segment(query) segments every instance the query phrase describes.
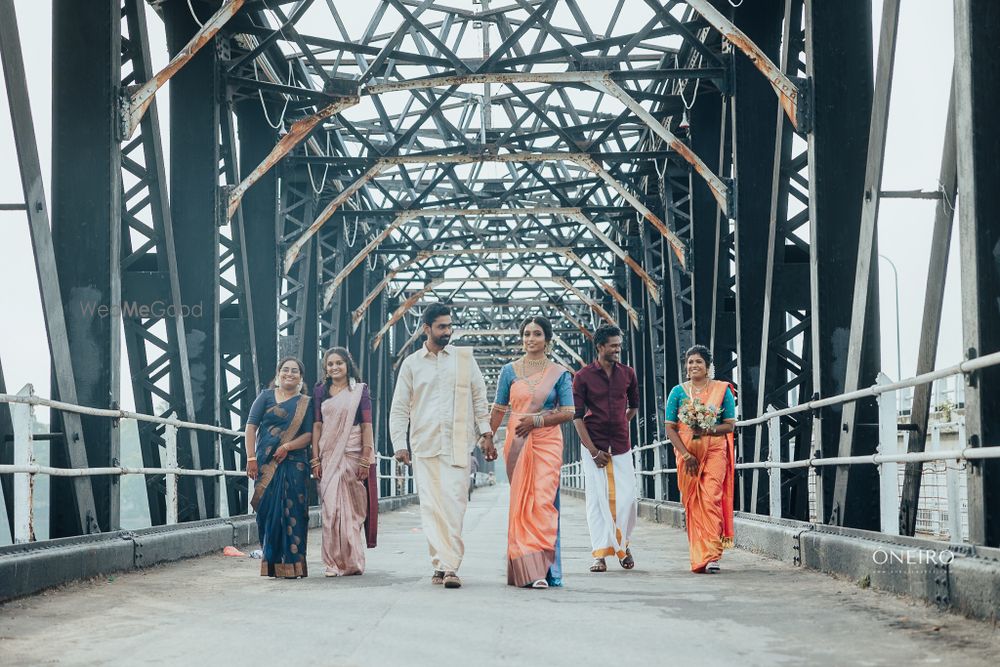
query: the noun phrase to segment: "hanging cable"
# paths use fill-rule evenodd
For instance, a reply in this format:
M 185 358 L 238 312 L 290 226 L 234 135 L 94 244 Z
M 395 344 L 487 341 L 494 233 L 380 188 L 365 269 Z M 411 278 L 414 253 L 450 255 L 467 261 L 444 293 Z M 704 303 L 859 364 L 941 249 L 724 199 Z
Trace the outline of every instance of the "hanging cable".
M 353 248 L 357 240 L 358 230 L 360 223 L 360 216 L 359 214 L 355 216 L 353 235 L 353 237 L 348 241 L 347 220 L 346 214 L 343 221 L 345 242 L 349 248 Z
M 258 94 L 265 120 L 269 126 L 276 130 L 281 131 L 284 126 L 284 121 L 290 99 L 290 97 L 286 95 L 283 109 L 276 125 L 270 119 L 263 97 L 262 90 L 258 88 Z M 291 84 L 292 74 L 292 63 L 289 61 L 288 76 L 288 83 Z M 254 59 L 253 66 L 255 79 L 258 75 L 256 59 Z
M 690 104 L 687 101 L 684 94 L 687 86 L 685 85 L 685 89 L 680 90 L 679 95 L 686 110 L 690 110 L 694 105 L 696 100 L 701 79 L 696 79 L 692 97 Z
M 733 0 L 729 0 L 729 2 L 733 8 L 738 8 L 743 4 L 744 0 L 739 0 L 739 2 L 738 3 Z
M 187 0 L 187 4 L 191 15 L 193 19 L 200 27 L 204 27 L 204 23 L 199 19 L 195 13 L 194 8 L 193 10 L 192 0 Z
M 311 165 L 307 161 L 307 170 L 313 192 L 317 195 L 321 194 L 325 187 L 329 166 L 329 162 L 327 162 L 324 168 L 323 176 L 320 182 L 320 186 L 317 190 L 313 175 Z M 326 139 L 326 155 L 330 156 L 330 136 L 327 132 Z M 308 157 L 308 142 L 306 142 L 305 147 L 306 154 Z

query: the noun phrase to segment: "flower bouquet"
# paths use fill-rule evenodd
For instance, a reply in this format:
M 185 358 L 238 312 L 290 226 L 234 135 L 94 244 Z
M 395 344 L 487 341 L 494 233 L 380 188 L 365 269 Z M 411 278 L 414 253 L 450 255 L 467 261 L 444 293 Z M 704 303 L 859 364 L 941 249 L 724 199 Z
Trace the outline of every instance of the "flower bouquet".
M 699 430 L 706 430 L 716 425 L 720 409 L 716 406 L 707 404 L 696 398 L 683 401 L 678 414 L 679 421 L 695 431 L 694 435 L 694 439 L 700 439 Z

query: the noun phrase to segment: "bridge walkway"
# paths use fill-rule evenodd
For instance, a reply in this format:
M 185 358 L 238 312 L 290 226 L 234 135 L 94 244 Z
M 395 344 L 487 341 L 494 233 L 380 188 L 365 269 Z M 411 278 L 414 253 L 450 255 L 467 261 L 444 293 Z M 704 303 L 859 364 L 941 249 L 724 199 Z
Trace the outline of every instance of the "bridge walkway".
M 384 665 L 417 666 L 548 665 L 927 664 L 995 665 L 1000 651 L 1000 633 L 993 626 L 942 612 L 919 603 L 860 588 L 855 584 L 736 550 L 727 552 L 721 576 L 688 574 L 683 532 L 641 520 L 634 540 L 637 568 L 625 573 L 614 562 L 605 575 L 589 574 L 589 546 L 582 500 L 564 498 L 562 533 L 566 587 L 545 591 L 513 589 L 505 585 L 504 562 L 507 486 L 476 490 L 466 520 L 467 557 L 461 572 L 466 586 L 454 591 L 432 586 L 416 506 L 382 516 L 380 547 L 370 552 L 366 576 L 332 579 L 317 576 L 295 581 L 262 579 L 258 574 L 259 561 L 215 555 L 164 565 L 125 575 L 74 584 L 0 606 L 0 661 L 5 665 L 25 664 Z M 310 536 L 311 564 L 319 560 L 318 530 Z

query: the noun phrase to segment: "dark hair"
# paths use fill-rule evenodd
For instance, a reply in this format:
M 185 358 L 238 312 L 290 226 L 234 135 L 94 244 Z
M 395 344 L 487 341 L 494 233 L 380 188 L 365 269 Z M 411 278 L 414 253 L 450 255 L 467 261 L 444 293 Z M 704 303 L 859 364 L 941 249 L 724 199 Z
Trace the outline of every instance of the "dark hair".
M 536 324 L 542 329 L 546 343 L 553 339 L 553 330 L 550 322 L 545 316 L 530 316 L 523 321 L 520 326 L 519 333 L 522 337 L 527 326 L 532 323 Z
M 348 378 L 361 382 L 360 372 L 355 361 L 349 351 L 344 347 L 335 346 L 327 350 L 323 357 L 323 372 L 326 373 L 326 364 L 330 355 L 335 354 L 341 357 L 346 362 Z M 324 382 L 328 391 L 332 383 L 332 379 L 326 374 Z
M 595 331 L 593 341 L 595 348 L 606 344 L 610 338 L 617 336 L 620 337 L 624 335 L 619 327 L 612 325 L 603 325 Z
M 451 310 L 449 306 L 441 303 L 433 303 L 426 307 L 422 315 L 422 323 L 427 326 L 432 326 L 436 319 L 443 316 L 447 316 L 451 315 Z
M 300 393 L 306 393 L 306 384 L 304 374 L 305 371 L 304 366 L 301 360 L 294 356 L 289 355 L 281 358 L 277 365 L 274 377 L 267 387 L 273 389 L 277 387 L 277 383 L 276 381 L 282 367 L 289 361 L 293 361 L 298 365 L 302 380 L 300 384 Z
M 696 355 L 701 357 L 705 361 L 706 366 L 710 366 L 712 363 L 712 354 L 708 347 L 696 344 L 691 347 L 685 352 L 683 360 L 685 364 L 691 356 Z

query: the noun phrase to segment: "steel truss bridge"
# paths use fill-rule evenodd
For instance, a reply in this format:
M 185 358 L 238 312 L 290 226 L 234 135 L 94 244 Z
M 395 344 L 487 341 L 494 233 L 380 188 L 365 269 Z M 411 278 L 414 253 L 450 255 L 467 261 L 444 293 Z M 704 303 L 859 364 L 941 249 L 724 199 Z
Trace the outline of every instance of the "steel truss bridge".
M 916 380 L 908 449 L 892 461 L 907 466 L 888 526 L 878 464 L 880 436 L 876 384 L 880 363 L 876 218 L 881 198 L 919 197 L 937 200 L 917 374 L 934 372 L 950 237 L 960 241 L 965 358 L 965 438 L 958 453 L 968 467 L 968 545 L 1000 548 L 1000 462 L 992 456 L 1000 427 L 1000 371 L 987 356 L 1000 350 L 1000 278 L 994 253 L 1000 239 L 1000 125 L 992 121 L 1000 99 L 1000 6 L 992 0 L 955 0 L 955 57 L 950 109 L 945 135 L 939 189 L 925 192 L 884 191 L 882 175 L 900 0 L 885 0 L 879 17 L 866 1 L 729 0 L 370 0 L 54 0 L 51 191 L 45 192 L 27 91 L 14 0 L 0 0 L 0 42 L 25 200 L 3 205 L 28 217 L 52 363 L 52 398 L 111 413 L 53 409 L 50 430 L 52 468 L 119 469 L 117 473 L 51 477 L 51 537 L 77 536 L 119 530 L 121 458 L 120 405 L 159 419 L 137 422 L 152 524 L 212 519 L 247 504 L 241 426 L 259 387 L 270 381 L 279 355 L 296 354 L 316 379 L 321 350 L 336 344 L 351 348 L 374 390 L 376 443 L 388 454 L 387 415 L 397 363 L 420 343 L 419 314 L 430 301 L 454 305 L 462 344 L 472 344 L 488 377 L 517 354 L 516 327 L 529 314 L 545 314 L 556 323 L 555 357 L 573 369 L 592 358 L 591 330 L 606 322 L 625 330 L 628 362 L 639 371 L 642 404 L 635 434 L 643 495 L 659 503 L 679 500 L 660 415 L 668 390 L 681 379 L 680 353 L 696 341 L 714 349 L 716 374 L 739 387 L 739 510 L 808 523 L 812 498 L 819 526 L 914 535 L 931 387 Z M 17 479 L 31 477 L 15 458 L 15 426 L 0 371 L 0 467 L 8 523 L 15 527 Z M 163 23 L 170 64 L 155 68 L 151 22 Z M 173 474 L 178 469 L 220 471 L 217 477 Z M 106 308 L 106 317 L 80 317 L 93 303 Z M 576 446 L 566 446 L 568 467 L 579 457 Z M 874 54 L 872 23 L 882 31 Z

